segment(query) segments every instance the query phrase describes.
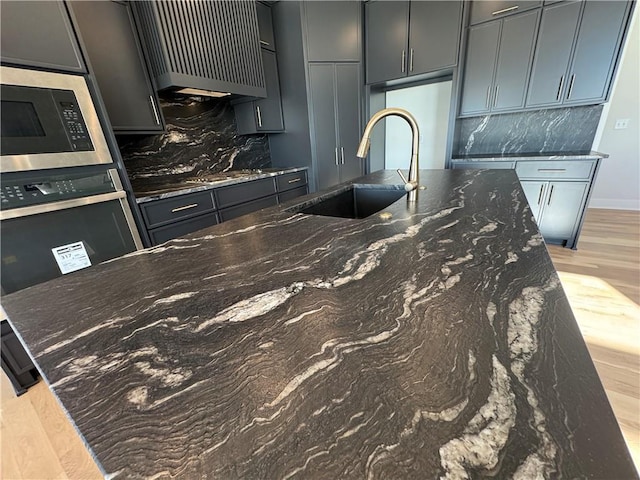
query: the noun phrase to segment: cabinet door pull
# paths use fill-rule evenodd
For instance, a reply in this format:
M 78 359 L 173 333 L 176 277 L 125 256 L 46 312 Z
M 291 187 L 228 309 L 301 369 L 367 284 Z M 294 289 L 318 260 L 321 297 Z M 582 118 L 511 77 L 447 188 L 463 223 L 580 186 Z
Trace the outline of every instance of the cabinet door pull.
M 540 190 L 537 204 L 539 205 L 541 204 L 544 187 L 544 184 L 542 184 L 540 188 Z
M 157 125 L 161 125 L 159 115 L 153 96 L 150 95 L 149 98 L 153 111 L 155 119 Z
M 569 100 L 571 96 L 572 92 L 573 84 L 574 86 L 575 75 L 573 74 L 572 73 L 571 77 L 567 95 L 566 99 Z
M 292 179 L 287 182 L 290 184 L 296 183 L 301 181 L 301 179 L 299 176 L 298 178 Z
M 340 147 L 341 159 L 341 164 L 343 165 L 345 164 L 344 153 L 344 148 L 342 147 Z
M 560 101 L 561 94 L 564 81 L 564 75 L 562 75 L 560 80 L 558 90 L 557 89 L 556 101 Z
M 550 205 L 552 200 L 552 197 L 554 189 L 554 185 L 551 185 L 551 188 L 548 200 L 547 205 Z
M 410 64 L 409 71 L 412 72 L 414 68 L 414 50 L 412 47 L 410 50 Z
M 337 146 L 334 150 L 335 156 L 335 165 L 337 166 L 339 165 L 338 156 L 338 150 Z
M 270 46 L 270 43 L 263 40 L 260 40 L 260 44 L 263 45 Z
M 544 169 L 537 169 L 538 172 L 543 173 L 559 173 L 566 172 L 566 169 L 562 168 L 548 168 Z
M 258 126 L 261 127 L 262 127 L 262 124 L 261 111 L 259 106 L 256 106 L 257 117 L 258 121 Z
M 401 61 L 401 72 L 404 73 L 405 71 L 405 64 L 406 56 L 406 52 L 403 48 L 402 52 Z
M 517 5 L 515 6 L 514 6 L 496 11 L 492 12 L 492 15 L 497 15 L 508 12 L 517 10 L 520 7 Z
M 497 106 L 499 91 L 499 85 L 496 85 L 495 92 L 495 94 L 493 106 L 495 108 Z
M 193 203 L 195 204 L 184 205 L 186 206 L 177 207 L 171 210 L 172 213 L 176 213 L 177 212 L 194 208 L 198 206 L 198 203 Z
M 489 105 L 490 97 L 491 86 L 488 86 L 487 88 L 487 92 L 485 104 L 486 109 L 489 109 Z

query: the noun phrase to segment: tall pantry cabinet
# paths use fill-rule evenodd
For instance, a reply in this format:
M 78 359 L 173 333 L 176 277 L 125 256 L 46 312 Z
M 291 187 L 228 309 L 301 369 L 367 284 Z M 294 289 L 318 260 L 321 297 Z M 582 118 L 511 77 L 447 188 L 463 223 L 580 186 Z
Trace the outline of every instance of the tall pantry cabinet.
M 356 0 L 327 2 L 279 2 L 273 5 L 272 10 L 278 55 L 285 133 L 269 136 L 273 166 L 299 166 L 306 161 L 310 169 L 310 190 L 322 189 L 364 175 L 364 162 L 355 156 L 362 129 L 362 100 L 364 84 L 362 69 L 362 3 Z

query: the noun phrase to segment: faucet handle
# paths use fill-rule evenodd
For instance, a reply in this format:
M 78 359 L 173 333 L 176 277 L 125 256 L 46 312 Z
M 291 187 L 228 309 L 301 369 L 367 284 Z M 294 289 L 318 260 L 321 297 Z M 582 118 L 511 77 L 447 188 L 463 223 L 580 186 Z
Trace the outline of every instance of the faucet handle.
M 407 192 L 409 192 L 415 189 L 417 185 L 413 183 L 408 181 L 400 169 L 397 169 L 397 172 L 403 181 L 404 183 L 404 187 Z

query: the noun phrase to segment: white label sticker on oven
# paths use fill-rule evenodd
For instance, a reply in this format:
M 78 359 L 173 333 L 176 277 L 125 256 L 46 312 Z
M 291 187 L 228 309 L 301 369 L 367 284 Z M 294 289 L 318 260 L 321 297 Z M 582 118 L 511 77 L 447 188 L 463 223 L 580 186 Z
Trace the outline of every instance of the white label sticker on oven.
M 51 249 L 62 274 L 66 274 L 72 272 L 91 266 L 91 262 L 85 249 L 83 242 L 78 242 L 62 246 Z

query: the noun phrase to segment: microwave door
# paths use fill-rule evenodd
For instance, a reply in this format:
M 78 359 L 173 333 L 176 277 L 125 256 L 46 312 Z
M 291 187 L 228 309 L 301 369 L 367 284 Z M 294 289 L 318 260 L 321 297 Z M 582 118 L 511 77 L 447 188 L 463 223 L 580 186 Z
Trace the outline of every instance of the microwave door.
M 71 144 L 59 115 L 51 90 L 38 88 L 9 85 L 1 85 L 1 94 L 0 151 L 2 155 L 18 155 L 63 152 L 71 151 Z

